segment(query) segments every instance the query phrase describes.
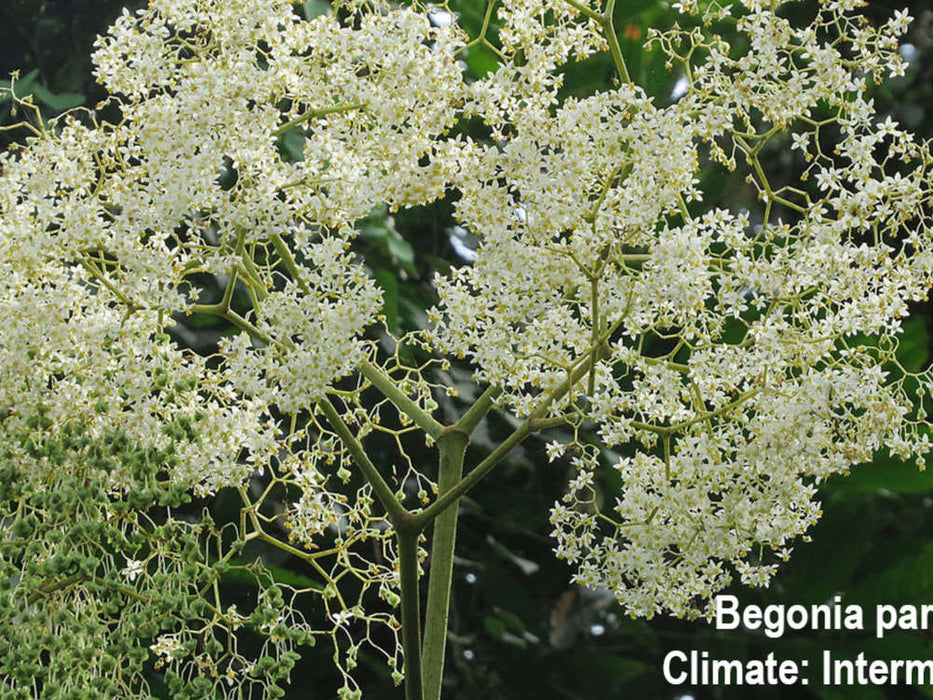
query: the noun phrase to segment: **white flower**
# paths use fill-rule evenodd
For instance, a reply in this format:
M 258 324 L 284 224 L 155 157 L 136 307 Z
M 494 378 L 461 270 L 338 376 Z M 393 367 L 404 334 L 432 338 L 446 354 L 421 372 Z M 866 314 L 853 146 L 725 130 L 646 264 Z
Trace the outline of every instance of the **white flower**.
M 134 582 L 138 576 L 145 573 L 145 562 L 131 559 L 128 559 L 126 567 L 121 570 L 121 574 L 129 580 L 129 581 Z
M 560 458 L 564 453 L 566 446 L 560 442 L 554 441 L 547 444 L 546 449 L 548 460 L 552 462 L 556 459 Z
M 183 648 L 181 643 L 176 636 L 168 635 L 160 635 L 155 642 L 149 647 L 152 652 L 161 658 L 159 662 L 171 661 L 179 658 Z

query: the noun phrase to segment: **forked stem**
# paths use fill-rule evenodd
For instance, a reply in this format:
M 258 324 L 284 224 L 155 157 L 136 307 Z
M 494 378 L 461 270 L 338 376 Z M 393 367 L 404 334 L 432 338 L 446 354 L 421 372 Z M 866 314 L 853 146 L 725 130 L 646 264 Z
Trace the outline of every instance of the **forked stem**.
M 456 503 L 439 514 L 434 522 L 430 563 L 423 649 L 423 680 L 426 700 L 440 700 L 444 665 L 458 515 L 458 507 Z M 467 434 L 456 430 L 449 430 L 438 439 L 439 469 L 438 487 L 439 495 L 449 491 L 460 479 L 462 475 L 464 456 L 468 442 Z
M 405 690 L 406 700 L 424 700 L 424 692 L 422 678 L 420 607 L 418 564 L 418 548 L 419 530 L 407 527 L 396 527 L 400 575 L 402 641 L 404 660 Z

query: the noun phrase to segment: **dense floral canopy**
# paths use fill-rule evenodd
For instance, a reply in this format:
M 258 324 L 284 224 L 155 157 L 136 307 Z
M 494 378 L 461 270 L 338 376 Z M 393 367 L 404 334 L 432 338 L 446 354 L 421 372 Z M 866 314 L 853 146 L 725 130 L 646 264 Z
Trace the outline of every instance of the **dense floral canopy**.
M 884 448 L 906 458 L 928 451 L 925 416 L 914 395 L 931 381 L 900 366 L 894 354 L 909 302 L 925 298 L 933 280 L 931 149 L 874 111 L 867 87 L 905 69 L 896 44 L 909 19 L 901 12 L 878 28 L 854 14 L 857 1 L 823 0 L 809 23 L 793 23 L 776 2 L 683 3 L 681 24 L 650 33 L 647 42 L 687 76 L 683 94 L 664 104 L 630 81 L 608 8 L 592 0 L 504 0 L 490 4 L 483 33 L 470 37 L 445 7 L 341 0 L 333 12 L 305 21 L 286 0 L 152 0 L 147 9 L 122 15 L 98 44 L 93 61 L 119 120 L 78 109 L 50 123 L 32 122 L 28 145 L 0 156 L 0 301 L 8 313 L 0 329 L 0 449 L 17 491 L 5 494 L 10 512 L 66 477 L 95 483 L 93 516 L 112 522 L 115 541 L 144 526 L 119 504 L 143 482 L 204 497 L 264 472 L 301 490 L 284 514 L 293 542 L 312 547 L 330 527 L 350 528 L 331 563 L 316 565 L 335 582 L 350 570 L 394 606 L 399 583 L 387 527 L 367 482 L 351 497 L 329 485 L 349 478 L 360 462 L 321 405 L 333 399 L 360 439 L 381 428 L 386 402 L 367 402 L 369 384 L 394 383 L 386 396 L 433 438 L 433 364 L 466 361 L 477 383 L 494 387 L 496 406 L 538 426 L 569 425 L 575 439 L 549 445 L 551 459 L 570 459 L 578 474 L 551 514 L 558 556 L 574 563 L 581 584 L 608 587 L 631 614 L 696 616 L 733 577 L 763 586 L 820 514 L 817 485 Z M 355 224 L 375 206 L 410 207 L 452 198 L 457 223 L 480 237 L 476 260 L 434 280 L 438 297 L 427 327 L 403 340 L 433 354 L 421 372 L 380 355 L 373 339 L 383 304 L 380 289 L 354 252 Z M 711 167 L 746 173 L 760 200 L 755 211 L 708 208 L 697 186 L 699 170 Z M 585 96 L 566 97 L 562 66 L 609 51 L 618 72 L 616 86 Z M 197 313 L 224 317 L 232 329 L 210 358 L 180 347 L 166 332 Z M 166 572 L 170 556 L 151 545 L 92 556 L 113 586 L 134 584 L 146 561 Z M 351 618 L 397 628 L 391 614 L 365 611 L 329 588 L 323 592 L 335 640 Z M 3 565 L 25 579 L 5 596 L 24 595 L 31 575 L 45 592 L 49 556 L 23 551 Z M 614 464 L 622 486 L 611 502 L 596 498 L 593 480 L 606 449 L 627 449 Z M 170 665 L 192 653 L 183 634 L 166 622 L 151 650 Z M 257 616 L 251 626 L 286 646 L 308 632 L 302 619 L 279 617 L 288 635 Z M 793 152 L 793 177 L 772 181 L 763 153 L 776 144 Z M 469 78 L 460 59 L 478 45 L 495 52 L 498 69 Z M 400 440 L 399 477 L 417 482 L 425 506 L 433 477 L 407 460 Z M 383 543 L 385 560 L 369 563 L 345 553 L 366 539 Z M 255 668 L 233 654 L 213 671 L 242 681 Z M 117 436 L 136 457 L 90 458 Z M 222 299 L 203 300 L 205 275 L 227 280 Z M 210 625 L 234 629 L 247 619 L 218 607 Z M 300 133 L 300 158 L 283 151 L 282 137 Z M 250 300 L 246 309 L 230 305 L 238 289 Z M 206 584 L 199 569 L 188 574 L 195 589 Z M 190 656 L 200 674 L 209 662 Z

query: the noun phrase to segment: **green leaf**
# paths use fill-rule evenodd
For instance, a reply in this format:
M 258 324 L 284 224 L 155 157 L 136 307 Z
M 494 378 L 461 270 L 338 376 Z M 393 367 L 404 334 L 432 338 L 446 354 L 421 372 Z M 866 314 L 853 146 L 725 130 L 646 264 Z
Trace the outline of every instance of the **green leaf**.
M 418 274 L 414 263 L 415 257 L 414 248 L 409 244 L 394 227 L 393 219 L 389 216 L 385 206 L 379 206 L 372 209 L 369 215 L 356 226 L 361 238 L 371 240 L 386 254 L 412 274 Z
M 517 555 L 510 550 L 504 545 L 490 536 L 487 536 L 487 542 L 499 556 L 515 565 L 526 575 L 531 575 L 537 572 L 541 568 L 538 563 Z
M 33 94 L 38 101 L 57 112 L 61 112 L 84 104 L 86 98 L 83 94 L 77 93 L 66 92 L 55 94 L 42 85 L 38 83 L 33 85 Z
M 644 674 L 646 670 L 645 664 L 635 659 L 616 655 L 608 652 L 595 651 L 576 655 L 572 658 L 575 669 L 574 675 L 578 678 L 586 678 L 591 686 L 602 688 L 617 688 Z
M 395 231 L 390 231 L 390 235 L 387 237 L 388 251 L 395 259 L 410 269 L 414 261 L 414 251 L 411 245 Z
M 627 0 L 627 2 L 617 4 L 614 15 L 617 29 L 624 30 L 628 20 L 632 20 L 646 11 L 653 8 L 659 4 L 658 0 Z
M 540 641 L 537 637 L 526 630 L 523 621 L 515 614 L 497 607 L 494 615 L 487 616 L 484 620 L 484 629 L 489 636 L 499 641 L 524 649 L 528 647 L 529 643 L 534 644 Z
M 50 87 L 53 91 L 62 93 L 67 92 L 77 93 L 81 89 L 88 74 L 90 73 L 91 67 L 89 60 L 83 57 L 71 56 L 55 74 L 51 80 Z
M 526 630 L 525 624 L 519 616 L 507 610 L 497 607 L 493 610 L 499 618 L 502 619 L 508 629 L 514 633 L 520 635 L 524 634 Z
M 311 20 L 319 16 L 330 14 L 332 10 L 331 6 L 324 0 L 308 0 L 302 4 L 302 12 L 307 20 Z
M 385 206 L 377 206 L 372 209 L 365 219 L 361 221 L 357 228 L 362 238 L 374 240 L 382 240 L 389 236 L 390 230 L 386 225 L 387 210 Z
M 11 83 L 16 95 L 21 98 L 32 94 L 38 102 L 57 112 L 61 112 L 84 104 L 86 97 L 82 94 L 74 92 L 66 92 L 56 93 L 37 82 L 38 69 L 33 69 L 24 76 L 12 82 L 8 80 L 0 81 L 0 90 L 10 91 Z M 0 96 L 0 103 L 10 100 L 10 95 L 7 93 Z
M 430 266 L 431 270 L 439 272 L 443 274 L 448 274 L 452 268 L 450 261 L 444 258 L 428 254 L 424 254 L 422 259 Z
M 463 58 L 471 74 L 478 78 L 482 78 L 498 69 L 499 63 L 494 53 L 482 45 L 478 45 L 472 47 L 463 54 Z
M 826 489 L 841 493 L 878 493 L 919 494 L 933 491 L 933 470 L 920 470 L 914 462 L 903 462 L 889 455 L 880 455 L 873 463 L 855 466 L 849 476 L 834 476 L 826 482 Z
M 304 160 L 304 153 L 305 137 L 302 129 L 290 129 L 281 135 L 279 145 L 281 154 L 287 157 L 290 162 L 299 162 Z
M 826 508 L 826 515 L 813 531 L 813 542 L 794 545 L 794 551 L 786 570 L 780 577 L 780 592 L 774 590 L 775 604 L 790 600 L 801 603 L 823 603 L 838 592 L 848 590 L 856 570 L 866 557 L 871 546 L 873 531 L 864 532 L 872 524 L 861 520 L 865 508 L 862 496 L 845 499 L 838 499 Z M 818 570 L 822 573 L 817 577 L 812 576 L 812 572 Z
M 846 598 L 856 603 L 882 601 L 893 605 L 929 603 L 933 596 L 933 543 L 928 543 L 910 552 L 892 565 L 864 579 L 862 583 L 848 592 Z M 875 623 L 873 617 L 869 615 L 870 619 L 866 619 L 866 625 Z
M 499 617 L 491 614 L 484 619 L 484 629 L 487 634 L 494 639 L 500 640 L 507 630 L 505 622 Z
M 926 319 L 921 317 L 911 319 L 904 323 L 895 355 L 904 368 L 912 372 L 918 372 L 925 368 L 928 361 L 929 333 L 927 328 Z

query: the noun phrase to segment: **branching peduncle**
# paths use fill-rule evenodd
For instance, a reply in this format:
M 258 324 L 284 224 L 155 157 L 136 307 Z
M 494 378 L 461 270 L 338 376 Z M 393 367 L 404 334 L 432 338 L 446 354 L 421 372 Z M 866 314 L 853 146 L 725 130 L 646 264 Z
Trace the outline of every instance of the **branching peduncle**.
M 394 405 L 400 412 L 408 417 L 426 433 L 433 438 L 437 439 L 444 429 L 442 425 L 403 392 L 383 370 L 369 362 L 364 362 L 360 367 L 360 373 Z
M 328 422 L 339 438 L 370 485 L 393 525 L 398 530 L 402 527 L 409 524 L 412 516 L 399 501 L 376 467 L 369 458 L 360 442 L 356 438 L 329 399 L 323 399 L 317 403 Z

